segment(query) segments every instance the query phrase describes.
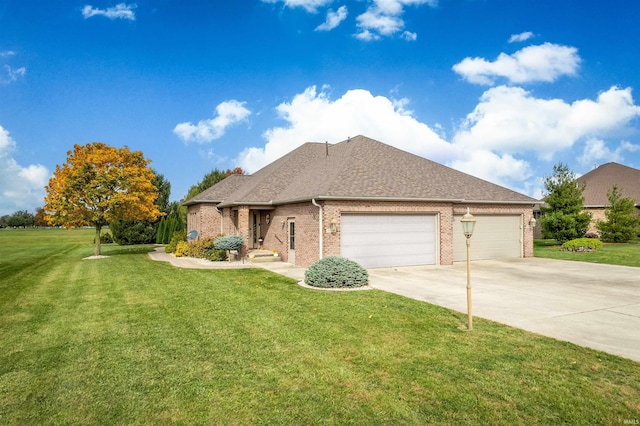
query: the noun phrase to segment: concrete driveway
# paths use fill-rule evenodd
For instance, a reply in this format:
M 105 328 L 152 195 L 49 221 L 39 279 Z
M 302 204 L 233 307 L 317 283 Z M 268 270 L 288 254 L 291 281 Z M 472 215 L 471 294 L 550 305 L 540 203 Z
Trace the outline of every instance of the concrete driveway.
M 471 262 L 471 272 L 473 315 L 588 347 L 640 361 L 640 268 L 534 258 L 481 261 Z M 370 270 L 370 285 L 375 288 L 431 303 L 466 313 L 466 262 L 449 266 L 408 267 Z

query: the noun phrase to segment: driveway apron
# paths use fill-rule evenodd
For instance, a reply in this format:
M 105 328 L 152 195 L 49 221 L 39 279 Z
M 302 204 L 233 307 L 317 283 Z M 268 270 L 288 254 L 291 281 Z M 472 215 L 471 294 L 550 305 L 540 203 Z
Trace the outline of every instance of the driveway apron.
M 640 268 L 534 258 L 478 261 L 471 262 L 472 307 L 473 315 L 548 336 L 635 360 L 640 362 Z M 462 262 L 449 266 L 432 266 L 374 269 L 369 270 L 370 286 L 466 313 L 466 263 Z

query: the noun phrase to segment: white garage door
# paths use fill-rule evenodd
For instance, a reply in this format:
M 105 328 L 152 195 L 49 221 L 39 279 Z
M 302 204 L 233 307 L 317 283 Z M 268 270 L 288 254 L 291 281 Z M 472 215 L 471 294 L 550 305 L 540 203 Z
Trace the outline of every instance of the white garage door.
M 475 228 L 471 240 L 470 256 L 472 260 L 508 258 L 518 258 L 522 256 L 522 238 L 521 215 L 474 215 L 476 222 Z M 466 239 L 462 231 L 461 219 L 463 215 L 455 215 L 453 227 L 454 241 L 454 261 L 466 261 Z
M 341 219 L 341 256 L 354 260 L 366 268 L 419 265 L 436 264 L 436 215 L 387 215 L 369 214 L 365 215 L 351 214 L 342 214 Z

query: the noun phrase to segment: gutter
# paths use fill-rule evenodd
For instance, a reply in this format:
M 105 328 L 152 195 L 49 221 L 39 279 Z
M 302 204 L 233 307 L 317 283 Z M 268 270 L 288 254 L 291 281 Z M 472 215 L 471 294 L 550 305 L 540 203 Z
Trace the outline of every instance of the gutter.
M 318 207 L 319 211 L 319 259 L 323 259 L 323 207 L 315 201 L 315 198 L 312 198 L 311 201 L 314 206 Z

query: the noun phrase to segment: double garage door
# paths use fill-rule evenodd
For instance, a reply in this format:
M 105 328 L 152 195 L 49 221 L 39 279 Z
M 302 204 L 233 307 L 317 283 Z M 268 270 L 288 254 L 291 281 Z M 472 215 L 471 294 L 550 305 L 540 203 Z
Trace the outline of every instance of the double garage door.
M 522 257 L 522 231 L 520 215 L 474 215 L 476 220 L 474 232 L 471 238 L 470 259 L 475 260 L 509 258 L 517 258 Z M 466 261 L 466 239 L 462 231 L 461 219 L 463 215 L 455 215 L 453 224 L 454 246 L 454 261 Z
M 438 228 L 436 215 L 422 214 L 341 214 L 341 256 L 354 260 L 366 268 L 372 268 L 436 264 L 438 253 Z M 476 224 L 471 243 L 471 260 L 507 258 L 517 258 L 522 256 L 522 228 L 520 215 L 476 215 Z M 462 215 L 455 215 L 453 226 L 453 247 L 454 261 L 466 261 L 466 242 L 460 221 Z
M 394 215 L 370 214 L 342 214 L 341 219 L 341 256 L 354 260 L 364 267 L 371 268 L 435 264 L 436 260 L 437 234 L 436 215 L 410 215 L 398 214 Z

